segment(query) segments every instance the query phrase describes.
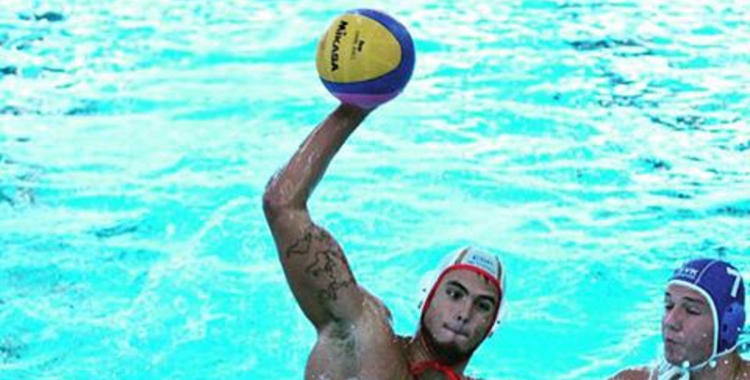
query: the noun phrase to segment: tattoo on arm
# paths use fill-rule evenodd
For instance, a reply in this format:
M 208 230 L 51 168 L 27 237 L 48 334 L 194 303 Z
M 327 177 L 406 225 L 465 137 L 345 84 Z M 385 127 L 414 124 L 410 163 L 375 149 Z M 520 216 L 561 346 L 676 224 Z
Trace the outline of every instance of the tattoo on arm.
M 341 248 L 327 231 L 312 224 L 305 232 L 302 237 L 290 246 L 285 253 L 286 259 L 301 259 L 306 261 L 304 273 L 313 277 L 315 282 L 321 285 L 318 296 L 321 301 L 336 301 L 339 295 L 339 291 L 356 284 L 347 261 Z

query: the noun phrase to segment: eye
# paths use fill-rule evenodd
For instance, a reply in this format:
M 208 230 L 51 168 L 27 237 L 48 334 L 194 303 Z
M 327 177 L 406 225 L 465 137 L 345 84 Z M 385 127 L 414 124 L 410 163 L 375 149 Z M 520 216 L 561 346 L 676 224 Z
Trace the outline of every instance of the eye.
M 450 288 L 450 287 L 446 289 L 446 293 L 450 299 L 455 300 L 457 300 L 461 298 L 462 297 L 462 293 L 458 290 L 454 288 Z
M 482 300 L 478 302 L 478 308 L 483 312 L 491 312 L 494 308 L 494 306 L 492 302 L 486 300 Z
M 664 304 L 665 310 L 672 310 L 674 306 L 674 304 L 670 302 L 665 302 L 665 306 Z
M 701 315 L 701 310 L 695 307 L 687 307 L 686 309 L 688 313 L 688 314 L 695 315 Z

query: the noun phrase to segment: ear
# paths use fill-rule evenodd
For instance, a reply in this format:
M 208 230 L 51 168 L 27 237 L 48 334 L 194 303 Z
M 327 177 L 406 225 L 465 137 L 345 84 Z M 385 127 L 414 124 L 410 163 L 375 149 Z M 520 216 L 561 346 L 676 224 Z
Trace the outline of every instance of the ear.
M 740 303 L 734 302 L 726 307 L 722 315 L 722 322 L 720 328 L 720 337 L 722 337 L 720 341 L 720 349 L 717 351 L 723 351 L 731 348 L 736 344 L 745 322 L 745 314 L 744 309 Z

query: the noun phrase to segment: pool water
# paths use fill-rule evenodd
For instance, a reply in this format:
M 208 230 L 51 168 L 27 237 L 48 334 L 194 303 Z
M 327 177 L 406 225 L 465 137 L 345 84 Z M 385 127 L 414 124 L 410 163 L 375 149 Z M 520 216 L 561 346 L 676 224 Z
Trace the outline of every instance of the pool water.
M 700 255 L 731 260 L 750 279 L 750 3 L 743 0 L 711 1 L 440 1 L 241 1 L 99 0 L 54 1 L 4 0 L 0 18 L 0 379 L 300 379 L 316 334 L 289 292 L 260 206 L 266 180 L 287 160 L 310 130 L 337 105 L 318 80 L 313 61 L 317 40 L 332 19 L 349 8 L 372 7 L 386 11 L 407 25 L 416 43 L 417 63 L 412 81 L 400 97 L 375 112 L 342 149 L 309 204 L 313 216 L 342 242 L 359 283 L 383 299 L 393 312 L 396 332 L 411 335 L 417 325 L 419 280 L 449 252 L 470 243 L 499 253 L 508 269 L 507 312 L 498 331 L 473 357 L 468 373 L 488 379 L 602 379 L 625 367 L 650 363 L 658 356 L 664 282 L 680 262 Z

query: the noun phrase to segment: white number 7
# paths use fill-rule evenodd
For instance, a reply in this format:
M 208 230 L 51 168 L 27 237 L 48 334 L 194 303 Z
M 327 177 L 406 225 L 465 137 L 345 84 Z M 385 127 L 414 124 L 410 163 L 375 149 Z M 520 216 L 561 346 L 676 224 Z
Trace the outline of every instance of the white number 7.
M 727 268 L 727 274 L 734 277 L 735 278 L 731 294 L 732 297 L 735 298 L 737 297 L 738 290 L 741 279 L 741 275 L 738 271 L 731 268 Z

